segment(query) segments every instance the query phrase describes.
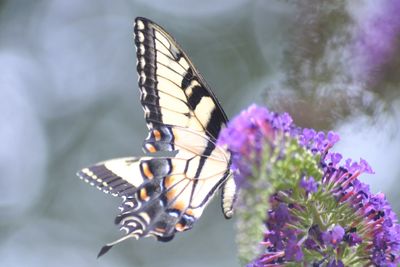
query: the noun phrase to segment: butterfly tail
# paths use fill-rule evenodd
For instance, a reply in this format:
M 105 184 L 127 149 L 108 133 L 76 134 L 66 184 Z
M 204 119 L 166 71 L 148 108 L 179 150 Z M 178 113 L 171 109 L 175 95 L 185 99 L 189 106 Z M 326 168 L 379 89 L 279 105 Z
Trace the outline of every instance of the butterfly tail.
M 97 256 L 97 258 L 101 257 L 102 256 L 108 252 L 113 246 L 129 238 L 134 238 L 138 239 L 139 238 L 135 235 L 127 235 L 113 242 L 107 244 L 103 246 Z

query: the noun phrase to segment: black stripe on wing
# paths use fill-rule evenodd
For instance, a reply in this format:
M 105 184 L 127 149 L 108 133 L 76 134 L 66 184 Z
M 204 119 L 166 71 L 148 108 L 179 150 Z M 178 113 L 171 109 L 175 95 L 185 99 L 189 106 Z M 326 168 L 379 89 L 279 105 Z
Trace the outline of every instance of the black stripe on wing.
M 77 172 L 78 177 L 91 185 L 96 187 L 106 193 L 110 193 L 114 196 L 122 196 L 129 195 L 133 194 L 136 190 L 136 186 L 128 181 L 126 177 L 116 173 L 115 167 L 111 168 L 104 163 L 101 163 L 85 168 Z M 124 159 L 112 160 L 114 162 L 119 162 L 120 168 L 126 168 L 133 164 L 137 164 L 138 160 L 134 158 L 122 158 Z M 142 179 L 138 182 L 141 183 Z
M 198 179 L 193 178 L 197 162 L 201 160 L 198 155 L 190 159 L 172 158 L 165 157 L 159 158 L 152 158 L 148 157 L 133 161 L 128 165 L 129 159 L 119 159 L 107 161 L 84 169 L 79 172 L 79 176 L 98 187 L 109 181 L 101 189 L 110 186 L 107 190 L 122 197 L 123 201 L 119 208 L 120 212 L 114 222 L 126 233 L 122 238 L 105 246 L 100 252 L 100 256 L 107 252 L 113 245 L 128 238 L 137 238 L 153 236 L 162 241 L 169 241 L 174 237 L 175 233 L 189 230 L 201 215 L 203 210 L 210 198 L 220 186 L 226 176 L 225 165 L 220 161 L 210 162 L 211 166 L 217 166 L 216 163 L 222 163 L 216 169 L 211 168 Z M 207 186 L 208 190 L 197 190 L 194 196 L 192 193 L 196 183 L 200 179 L 202 186 Z M 121 186 L 121 182 L 130 186 Z M 120 173 L 129 175 L 116 175 Z
M 190 204 L 190 192 L 193 185 L 193 180 L 188 178 L 186 175 L 190 161 L 186 159 L 162 157 L 160 158 L 152 158 L 146 157 L 141 159 L 127 158 L 115 159 L 107 161 L 85 168 L 78 172 L 79 177 L 94 186 L 108 193 L 122 197 L 123 201 L 119 208 L 120 212 L 115 219 L 115 223 L 118 224 L 121 230 L 125 231 L 125 236 L 121 239 L 107 245 L 100 251 L 99 256 L 103 255 L 115 244 L 127 238 L 137 238 L 149 236 L 154 236 L 161 241 L 167 241 L 171 240 L 176 232 L 189 230 L 197 219 L 189 210 Z
M 151 235 L 156 237 L 163 242 L 172 239 L 176 231 L 189 230 L 196 219 L 189 214 L 185 214 L 186 210 L 190 205 L 190 199 L 187 199 L 187 203 L 183 203 L 177 204 L 179 197 L 185 191 L 192 182 L 192 180 L 187 178 L 185 174 L 189 161 L 184 159 L 170 158 L 153 158 L 146 160 L 146 164 L 151 167 L 151 172 L 154 177 L 151 181 L 139 187 L 136 194 L 130 197 L 125 198 L 119 209 L 120 213 L 116 218 L 115 223 L 119 225 L 121 230 L 125 231 L 127 235 L 138 238 Z
M 170 130 L 174 126 L 190 128 L 203 133 L 211 140 L 216 140 L 223 125 L 227 123 L 227 118 L 214 94 L 207 86 L 205 81 L 194 67 L 190 60 L 174 39 L 160 26 L 145 18 L 136 18 L 135 23 L 135 42 L 137 50 L 137 69 L 139 76 L 139 86 L 141 93 L 141 101 L 145 114 L 145 119 L 150 130 L 166 127 Z M 144 141 L 151 144 L 145 150 L 149 152 L 163 150 L 170 151 L 176 149 L 173 145 L 169 146 L 157 145 L 157 141 Z
M 150 236 L 154 236 L 160 241 L 168 241 L 172 239 L 177 231 L 183 231 L 190 230 L 197 218 L 187 210 L 190 205 L 189 197 L 186 202 L 179 198 L 187 190 L 191 190 L 192 180 L 187 178 L 185 175 L 189 161 L 185 159 L 171 158 L 144 158 L 136 165 L 139 170 L 135 171 L 142 174 L 144 182 L 135 188 L 136 189 L 133 194 L 123 196 L 123 202 L 119 208 L 120 212 L 115 219 L 115 222 L 125 234 L 123 237 L 116 241 L 108 244 L 101 249 L 99 256 L 103 255 L 114 245 L 128 238 L 138 238 Z M 100 168 L 89 168 L 97 173 Z

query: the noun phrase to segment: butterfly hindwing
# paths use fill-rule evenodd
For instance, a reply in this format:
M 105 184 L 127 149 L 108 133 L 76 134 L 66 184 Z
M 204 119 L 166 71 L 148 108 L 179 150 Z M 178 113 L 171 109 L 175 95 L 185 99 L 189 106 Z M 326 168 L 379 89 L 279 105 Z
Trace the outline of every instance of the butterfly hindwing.
M 226 167 L 216 171 L 209 168 L 221 166 L 219 161 L 211 160 L 207 162 L 209 169 L 216 174 L 200 179 L 194 179 L 194 170 L 201 156 L 194 156 L 190 159 L 186 159 L 174 157 L 144 157 L 140 159 L 132 158 L 124 158 L 105 161 L 87 168 L 82 169 L 78 174 L 84 180 L 107 193 L 122 197 L 123 201 L 119 208 L 120 212 L 116 217 L 115 222 L 125 234 L 121 239 L 107 245 L 107 248 L 127 238 L 136 238 L 153 236 L 162 241 L 168 241 L 172 239 L 175 233 L 191 229 L 196 220 L 200 217 L 208 200 L 220 186 Z M 103 253 L 109 250 L 103 249 Z
M 138 158 L 121 158 L 119 159 L 115 159 L 99 163 L 90 167 L 85 168 L 78 172 L 77 175 L 86 182 L 93 186 L 94 186 L 106 193 L 110 193 L 115 196 L 121 196 L 128 195 L 135 191 L 137 187 L 141 185 L 144 181 L 137 167 L 139 162 Z

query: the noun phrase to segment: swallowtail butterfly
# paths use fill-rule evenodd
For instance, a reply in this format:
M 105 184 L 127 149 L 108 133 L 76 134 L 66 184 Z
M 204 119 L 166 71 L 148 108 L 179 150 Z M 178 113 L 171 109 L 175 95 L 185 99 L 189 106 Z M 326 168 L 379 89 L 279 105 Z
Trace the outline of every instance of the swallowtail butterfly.
M 175 233 L 191 229 L 215 193 L 222 188 L 222 209 L 226 218 L 233 216 L 233 203 L 235 198 L 236 186 L 230 169 L 231 155 L 226 149 L 216 144 L 219 133 L 228 120 L 217 99 L 205 81 L 176 41 L 161 27 L 148 19 L 139 17 L 135 21 L 134 30 L 137 60 L 138 81 L 141 101 L 149 133 L 144 142 L 143 147 L 148 156 L 137 158 L 131 157 L 108 160 L 83 169 L 77 173 L 80 178 L 103 191 L 123 198 L 115 222 L 125 233 L 123 237 L 104 246 L 98 256 L 105 254 L 112 246 L 126 239 L 153 236 L 160 241 L 170 241 Z M 175 156 L 165 157 L 157 157 L 151 155 L 159 151 L 175 151 Z

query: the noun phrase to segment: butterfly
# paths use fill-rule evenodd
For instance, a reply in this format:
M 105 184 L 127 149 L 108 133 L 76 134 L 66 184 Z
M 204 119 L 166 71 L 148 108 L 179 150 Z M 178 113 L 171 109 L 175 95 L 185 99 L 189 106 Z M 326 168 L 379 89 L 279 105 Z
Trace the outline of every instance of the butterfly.
M 236 187 L 230 166 L 231 162 L 231 153 L 225 148 L 217 145 L 218 135 L 228 121 L 227 117 L 211 89 L 175 40 L 160 26 L 146 18 L 138 17 L 135 21 L 134 31 L 137 60 L 138 83 L 140 92 L 140 99 L 149 133 L 142 146 L 147 156 L 111 159 L 83 169 L 77 173 L 80 178 L 103 191 L 122 198 L 122 203 L 119 207 L 119 212 L 114 221 L 125 234 L 121 238 L 102 247 L 97 257 L 106 253 L 114 245 L 129 238 L 155 237 L 160 241 L 170 241 L 176 233 L 189 230 L 200 217 L 204 209 L 217 191 L 221 189 L 221 201 L 223 213 L 226 218 L 232 218 L 236 192 Z M 160 151 L 171 153 L 172 156 L 158 156 L 153 154 Z

